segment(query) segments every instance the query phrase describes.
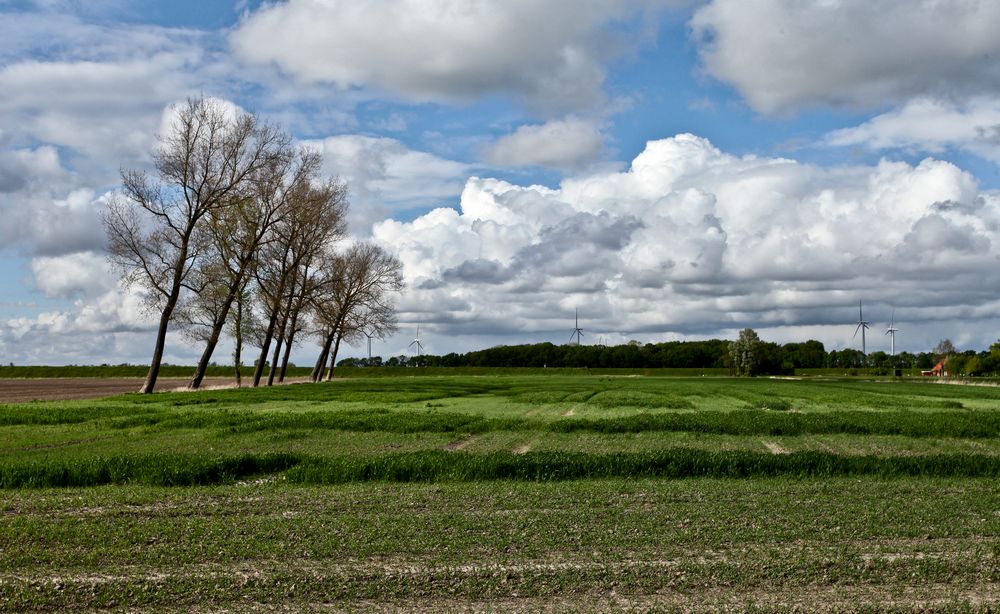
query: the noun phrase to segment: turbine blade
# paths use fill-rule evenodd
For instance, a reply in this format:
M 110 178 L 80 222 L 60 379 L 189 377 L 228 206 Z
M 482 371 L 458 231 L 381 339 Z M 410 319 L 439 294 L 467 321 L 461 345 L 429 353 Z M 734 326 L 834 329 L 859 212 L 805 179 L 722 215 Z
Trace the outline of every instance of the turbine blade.
M 856 338 L 858 332 L 861 328 L 862 325 L 859 323 L 852 338 Z

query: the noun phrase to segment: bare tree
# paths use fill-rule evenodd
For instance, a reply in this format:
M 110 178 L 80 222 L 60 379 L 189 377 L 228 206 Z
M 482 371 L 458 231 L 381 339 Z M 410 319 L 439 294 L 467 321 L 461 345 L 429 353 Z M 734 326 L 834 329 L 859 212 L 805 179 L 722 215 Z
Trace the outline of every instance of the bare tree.
M 188 283 L 192 267 L 205 247 L 204 233 L 198 232 L 209 212 L 228 206 L 245 186 L 247 179 L 259 169 L 269 164 L 288 138 L 272 126 L 262 123 L 254 115 L 229 109 L 213 99 L 191 99 L 179 108 L 169 134 L 159 136 L 160 145 L 153 155 L 155 179 L 138 170 L 122 170 L 123 197 L 111 200 L 102 218 L 108 238 L 110 259 L 122 271 L 125 283 L 138 283 L 145 291 L 149 302 L 160 314 L 153 354 L 142 392 L 153 393 L 162 359 L 167 330 L 183 290 L 202 290 Z
M 957 354 L 957 350 L 953 343 L 950 339 L 943 339 L 936 345 L 933 351 L 934 355 L 941 359 Z
M 299 276 L 300 280 L 294 291 L 294 298 L 289 303 L 285 322 L 283 322 L 281 338 L 284 344 L 284 353 L 278 373 L 278 381 L 283 382 L 285 377 L 290 358 L 291 351 L 296 340 L 296 336 L 303 330 L 304 312 L 309 307 L 309 303 L 316 290 L 318 283 L 318 271 L 312 268 L 312 259 L 310 259 Z M 272 373 L 275 368 L 272 364 Z
M 309 254 L 293 273 L 286 302 L 281 311 L 267 382 L 268 386 L 272 385 L 277 375 L 279 382 L 283 380 L 295 335 L 299 330 L 299 316 L 313 288 L 314 271 L 312 267 L 315 254 Z M 279 369 L 279 359 L 281 359 L 283 346 L 285 350 L 283 361 Z
M 390 304 L 384 304 L 364 308 L 355 318 L 351 326 L 363 335 L 368 344 L 370 358 L 371 339 L 377 339 L 382 340 L 399 330 L 394 306 Z M 346 339 L 349 343 L 353 343 L 353 339 Z
M 317 152 L 303 151 L 296 155 L 289 151 L 252 176 L 248 192 L 233 205 L 210 213 L 206 224 L 210 237 L 210 247 L 197 268 L 205 272 L 206 279 L 205 290 L 192 296 L 186 313 L 190 316 L 187 320 L 188 327 L 203 328 L 208 332 L 204 335 L 205 347 L 189 385 L 193 390 L 199 387 L 224 328 L 234 302 L 247 279 L 253 272 L 262 245 L 272 239 L 272 230 L 286 215 L 291 195 L 305 188 L 321 167 L 321 159 Z
M 331 378 L 341 341 L 359 339 L 362 330 L 371 335 L 384 336 L 395 330 L 395 311 L 390 301 L 392 293 L 402 290 L 402 265 L 398 259 L 372 243 L 356 243 L 343 254 L 328 256 L 323 262 L 324 279 L 318 286 L 314 306 L 321 342 L 321 351 L 312 373 L 313 382 L 322 379 L 327 361 L 331 364 L 327 378 Z
M 319 186 L 307 185 L 293 192 L 289 201 L 289 212 L 275 228 L 275 239 L 266 246 L 255 275 L 267 322 L 261 343 L 261 351 L 255 367 L 253 387 L 259 386 L 272 342 L 277 332 L 281 340 L 296 297 L 295 291 L 301 275 L 307 275 L 314 259 L 329 245 L 342 237 L 345 231 L 345 216 L 347 205 L 347 185 L 334 180 Z M 279 358 L 280 344 L 272 360 L 272 366 Z M 273 368 L 269 378 L 269 385 L 273 380 Z
M 244 283 L 237 294 L 235 301 L 235 308 L 230 324 L 230 330 L 234 339 L 233 366 L 234 364 L 236 387 L 242 387 L 242 350 L 245 338 L 249 333 L 253 325 L 252 311 L 248 309 L 250 300 L 247 286 L 250 279 L 244 279 Z

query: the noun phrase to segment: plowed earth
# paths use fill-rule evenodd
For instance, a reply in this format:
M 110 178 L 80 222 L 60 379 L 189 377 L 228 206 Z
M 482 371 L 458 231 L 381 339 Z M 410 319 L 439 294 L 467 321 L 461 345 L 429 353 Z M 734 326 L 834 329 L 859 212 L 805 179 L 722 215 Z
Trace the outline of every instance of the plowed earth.
M 0 403 L 14 403 L 38 400 L 69 400 L 97 398 L 139 391 L 144 380 L 140 378 L 41 378 L 37 379 L 0 379 Z M 157 391 L 185 390 L 189 378 L 160 378 L 157 383 Z M 234 380 L 230 378 L 205 378 L 202 388 L 225 388 L 234 386 Z M 303 382 L 304 378 L 292 378 L 285 383 Z M 245 386 L 248 380 L 244 380 Z

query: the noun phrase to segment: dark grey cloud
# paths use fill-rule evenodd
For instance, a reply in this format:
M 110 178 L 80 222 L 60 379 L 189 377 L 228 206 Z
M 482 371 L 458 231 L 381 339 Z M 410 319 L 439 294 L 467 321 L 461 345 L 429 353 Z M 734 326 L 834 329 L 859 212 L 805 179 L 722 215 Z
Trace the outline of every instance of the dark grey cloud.
M 19 160 L 15 160 L 6 152 L 0 152 L 0 194 L 7 194 L 20 191 L 27 187 L 28 182 L 27 177 L 27 170 Z
M 457 267 L 444 271 L 443 280 L 447 282 L 456 282 L 476 284 L 498 284 L 506 282 L 513 278 L 514 272 L 509 268 L 494 260 L 478 259 L 467 260 Z

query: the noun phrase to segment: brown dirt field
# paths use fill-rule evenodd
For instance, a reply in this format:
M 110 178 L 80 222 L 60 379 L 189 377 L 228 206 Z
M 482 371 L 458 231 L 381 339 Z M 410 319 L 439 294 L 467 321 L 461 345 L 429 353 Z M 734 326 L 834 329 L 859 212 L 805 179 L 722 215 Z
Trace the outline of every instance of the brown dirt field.
M 26 402 L 34 400 L 69 400 L 98 398 L 139 391 L 144 381 L 142 378 L 39 378 L 37 379 L 0 379 L 0 403 L 9 403 Z M 185 390 L 188 378 L 158 378 L 157 391 Z M 233 378 L 206 378 L 203 383 L 204 389 L 233 387 Z M 298 383 L 306 380 L 306 378 L 291 378 L 285 383 Z

